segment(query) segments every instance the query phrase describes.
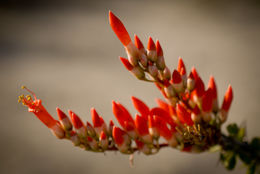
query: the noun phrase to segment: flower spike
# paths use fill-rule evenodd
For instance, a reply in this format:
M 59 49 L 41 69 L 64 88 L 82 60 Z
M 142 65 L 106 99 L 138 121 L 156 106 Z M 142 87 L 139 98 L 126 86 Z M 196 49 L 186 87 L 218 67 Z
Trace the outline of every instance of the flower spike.
M 70 119 L 61 109 L 56 108 L 59 120 L 55 120 L 47 111 L 43 106 L 41 102 L 32 91 L 23 86 L 34 97 L 21 95 L 18 100 L 28 107 L 28 111 L 33 113 L 59 138 L 70 140 L 73 144 L 86 150 L 95 152 L 120 151 L 121 153 L 133 155 L 137 150 L 147 155 L 154 154 L 164 147 L 171 147 L 188 152 L 202 152 L 208 150 L 216 145 L 225 145 L 230 147 L 221 149 L 221 154 L 227 150 L 237 142 L 246 146 L 257 145 L 253 141 L 247 144 L 244 140 L 243 131 L 237 130 L 242 135 L 231 135 L 226 136 L 222 134 L 221 127 L 225 121 L 233 99 L 233 91 L 230 85 L 228 88 L 221 107 L 218 106 L 217 86 L 214 79 L 211 75 L 208 85 L 206 89 L 203 81 L 193 66 L 188 77 L 185 65 L 181 56 L 178 61 L 177 70 L 171 69 L 165 64 L 164 53 L 160 43 L 157 39 L 155 44 L 153 38 L 149 37 L 146 49 L 138 36 L 134 34 L 134 43 L 132 42 L 128 32 L 122 22 L 110 10 L 109 15 L 109 22 L 113 30 L 123 45 L 127 54 L 128 58 L 119 57 L 125 68 L 140 80 L 152 83 L 156 85 L 165 98 L 165 100 L 157 99 L 157 107 L 150 107 L 144 102 L 136 97 L 131 97 L 134 107 L 138 112 L 134 119 L 125 106 L 118 102 L 112 101 L 112 111 L 118 122 L 120 127 L 115 126 L 111 119 L 108 126 L 103 119 L 97 112 L 95 108 L 91 108 L 91 115 L 93 124 L 87 121 L 83 123 L 80 117 L 70 110 L 69 113 Z M 236 130 L 231 126 L 228 131 L 235 134 Z M 167 141 L 162 143 L 160 137 L 164 138 Z M 234 155 L 241 156 L 237 151 Z M 232 143 L 225 143 L 227 139 Z M 225 158 L 225 153 L 222 157 Z M 233 137 L 236 139 L 234 142 Z M 252 150 L 251 148 L 245 148 Z

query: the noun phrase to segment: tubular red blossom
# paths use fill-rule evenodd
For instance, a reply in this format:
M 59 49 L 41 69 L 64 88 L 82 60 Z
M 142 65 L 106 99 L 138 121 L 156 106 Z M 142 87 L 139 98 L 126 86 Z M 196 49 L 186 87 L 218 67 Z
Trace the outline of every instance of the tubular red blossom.
M 140 50 L 144 49 L 143 43 L 141 42 L 137 35 L 134 35 L 135 40 L 135 44 L 138 49 Z
M 233 98 L 233 91 L 231 85 L 229 85 L 227 90 L 225 94 L 222 106 L 222 109 L 227 112 L 228 112 L 232 102 Z
M 149 134 L 147 121 L 149 120 L 147 119 L 146 121 L 146 119 L 138 115 L 136 115 L 135 122 L 136 127 L 139 135 L 142 136 L 147 135 Z
M 130 114 L 123 105 L 120 104 L 113 101 L 112 100 L 112 104 L 113 112 L 118 121 L 122 127 L 126 129 L 125 125 L 126 127 L 125 122 L 127 122 L 128 124 L 132 123 L 130 124 L 134 125 L 134 121 Z
M 181 57 L 179 59 L 177 70 L 181 75 L 186 75 L 186 70 L 185 65 Z
M 181 123 L 186 124 L 189 126 L 192 126 L 194 124 L 191 118 L 191 114 L 180 104 L 179 103 L 176 105 L 176 109 L 177 115 Z
M 169 105 L 165 102 L 162 100 L 157 98 L 156 100 L 157 104 L 160 108 L 165 110 L 165 111 L 169 112 Z
M 123 112 L 126 119 L 126 121 L 131 122 L 129 123 L 133 123 L 134 126 L 134 121 L 130 113 L 129 112 L 122 104 L 118 103 L 117 103 L 119 107 Z
M 124 113 L 115 101 L 112 101 L 112 107 L 113 113 L 115 116 L 120 125 L 123 127 L 125 126 L 124 122 L 126 121 L 125 115 Z
M 170 124 L 172 128 L 175 128 L 176 125 L 173 120 L 169 113 L 170 112 L 165 111 L 165 110 L 158 107 L 154 107 L 156 108 L 151 109 L 151 111 L 150 111 L 152 116 L 153 116 L 155 115 L 160 117 L 164 120 L 169 124 Z
M 143 117 L 147 120 L 148 120 L 148 115 L 150 114 L 150 110 L 149 108 L 144 102 L 137 98 L 133 96 L 132 95 L 132 100 L 133 104 L 136 109 L 141 115 Z
M 32 91 L 27 88 L 23 86 L 22 89 L 26 89 L 27 91 L 33 95 L 34 99 L 34 100 L 30 97 L 32 96 L 27 96 L 26 99 L 23 95 L 19 97 L 19 102 L 21 101 L 22 103 L 28 107 L 28 111 L 34 113 L 37 117 L 43 123 L 49 128 L 51 128 L 55 126 L 57 122 L 47 111 L 42 104 L 42 102 L 39 98 L 38 100 L 36 96 Z
M 124 128 L 126 132 L 133 131 L 135 131 L 135 125 L 131 122 L 125 121 L 124 124 Z
M 167 128 L 166 121 L 160 117 L 155 115 L 154 117 L 155 125 L 159 131 L 160 135 L 166 139 L 166 140 L 170 140 L 172 136 L 172 133 L 168 127 Z
M 84 124 L 79 117 L 80 116 L 78 116 L 73 112 L 70 110 L 68 110 L 69 114 L 70 115 L 73 126 L 77 129 L 79 129 L 85 126 L 84 125 Z
M 116 144 L 120 146 L 121 145 L 124 143 L 124 137 L 123 137 L 126 133 L 122 130 L 119 128 L 115 126 L 114 128 L 113 126 L 113 134 L 112 134 Z
M 131 41 L 131 39 L 126 29 L 121 21 L 110 11 L 109 12 L 109 20 L 111 27 L 117 36 L 124 46 L 127 46 Z
M 128 71 L 131 71 L 134 67 L 129 63 L 128 59 L 121 57 L 120 58 L 120 59 L 123 64 Z

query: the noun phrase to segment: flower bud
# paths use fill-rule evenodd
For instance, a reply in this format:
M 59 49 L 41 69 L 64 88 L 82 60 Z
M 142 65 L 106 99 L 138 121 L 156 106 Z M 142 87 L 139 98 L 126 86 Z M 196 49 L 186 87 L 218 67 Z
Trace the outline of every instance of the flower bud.
M 65 137 L 65 133 L 63 129 L 61 128 L 59 123 L 58 122 L 51 128 L 50 128 L 52 132 L 57 138 L 61 139 Z
M 96 108 L 91 108 L 91 112 L 93 124 L 96 134 L 97 132 L 98 137 L 102 131 L 107 132 L 107 127 L 102 117 L 99 116 L 95 109 Z
M 170 80 L 171 78 L 171 73 L 168 67 L 165 67 L 164 71 L 163 69 L 163 75 L 164 79 Z
M 99 138 L 101 148 L 104 150 L 106 150 L 108 147 L 108 139 L 105 133 L 103 132 L 105 131 L 102 131 Z
M 182 79 L 180 73 L 176 70 L 175 69 L 172 76 L 172 80 L 173 86 L 176 92 L 180 93 L 180 92 L 184 91 L 184 88 Z
M 149 37 L 147 49 L 147 55 L 148 59 L 152 61 L 152 62 L 156 62 L 157 61 L 157 57 L 156 48 L 155 44 L 151 37 Z
M 71 130 L 72 129 L 72 125 L 69 119 L 65 113 L 63 112 L 57 107 L 56 110 L 60 121 L 61 125 L 65 131 Z
M 96 136 L 96 132 L 92 125 L 90 125 L 92 124 L 87 121 L 86 127 L 87 131 L 87 135 L 91 137 L 95 137 Z
M 145 75 L 144 71 L 138 66 L 134 67 L 131 71 L 133 74 L 135 76 L 139 79 L 144 79 Z
M 75 113 L 70 110 L 68 111 L 71 118 L 72 123 L 75 128 L 77 133 L 80 138 L 82 138 L 86 137 L 86 130 L 85 126 L 81 120 Z
M 135 140 L 135 142 L 139 151 L 143 152 L 144 154 L 148 155 L 152 153 L 152 149 L 148 147 L 149 146 L 141 141 L 137 140 Z
M 134 35 L 135 41 L 135 46 L 137 47 L 141 54 L 145 54 L 145 50 L 143 44 L 140 40 L 138 36 L 136 34 Z
M 141 65 L 145 68 L 147 67 L 148 61 L 147 56 L 145 54 L 141 54 L 139 58 L 140 60 Z
M 159 131 L 155 124 L 154 117 L 155 116 L 148 116 L 148 123 L 150 136 L 151 134 L 153 138 L 157 139 L 161 136 L 160 135 Z
M 75 131 L 71 131 L 70 135 L 70 139 L 75 146 L 79 146 L 80 144 L 80 140 L 78 136 Z
M 156 66 L 154 65 L 149 65 L 148 67 L 148 71 L 151 76 L 156 78 L 158 74 L 158 70 Z
M 137 115 L 136 116 L 135 123 L 138 133 L 140 137 L 143 141 L 143 142 L 148 143 L 152 143 L 153 140 L 152 139 L 151 135 L 149 133 L 147 121 L 144 117 Z
M 164 87 L 164 91 L 167 97 L 170 98 L 175 96 L 175 92 L 173 86 L 170 84 L 168 84 L 168 85 Z
M 158 40 L 156 42 L 156 46 L 157 58 L 158 56 L 156 63 L 157 68 L 160 70 L 164 70 L 165 68 L 165 62 L 163 54 L 163 51 L 160 44 Z
M 140 54 L 138 49 L 136 47 L 131 41 L 126 47 L 125 45 L 126 54 L 127 52 L 129 62 L 134 66 L 137 66 L 138 64 L 139 58 L 139 54 Z
M 92 150 L 96 151 L 98 149 L 98 145 L 96 140 L 88 136 L 87 139 L 88 144 Z
M 194 89 L 195 85 L 195 81 L 192 71 L 189 75 L 188 79 L 187 80 L 187 88 L 190 92 L 191 91 Z

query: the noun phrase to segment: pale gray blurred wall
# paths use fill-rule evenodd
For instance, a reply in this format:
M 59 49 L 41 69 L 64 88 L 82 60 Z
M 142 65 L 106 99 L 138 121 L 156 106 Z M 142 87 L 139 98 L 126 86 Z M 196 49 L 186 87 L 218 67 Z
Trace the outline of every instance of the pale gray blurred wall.
M 111 100 L 117 100 L 128 106 L 129 110 L 134 114 L 134 110 L 130 100 L 131 95 L 139 97 L 151 106 L 155 106 L 154 97 L 162 97 L 153 85 L 138 81 L 126 71 L 119 61 L 117 56 L 126 56 L 123 48 L 108 24 L 108 9 L 112 11 L 121 18 L 131 35 L 138 34 L 146 45 L 148 36 L 159 39 L 164 50 L 167 64 L 172 69 L 176 67 L 178 56 L 182 56 L 189 70 L 194 65 L 206 82 L 211 74 L 216 78 L 221 101 L 228 84 L 232 84 L 234 91 L 234 98 L 228 122 L 246 123 L 249 138 L 260 134 L 259 83 L 260 67 L 260 8 L 259 1 L 119 1 L 13 1 L 1 1 L 0 12 L 0 92 L 1 98 L 0 133 L 1 137 L 0 146 L 0 174 L 61 173 L 65 174 L 78 173 L 94 174 L 99 173 L 148 173 L 152 174 L 163 173 L 171 174 L 206 173 L 228 173 L 218 162 L 218 153 L 205 153 L 198 155 L 193 155 L 179 152 L 173 149 L 164 149 L 158 154 L 153 156 L 135 155 L 135 168 L 130 168 L 127 156 L 112 153 L 102 154 L 87 152 L 75 147 L 68 141 L 59 141 L 31 114 L 27 112 L 26 108 L 17 103 L 17 96 L 23 93 L 19 86 L 25 85 L 36 92 L 38 97 L 42 99 L 49 112 L 56 116 L 55 109 L 57 105 L 64 110 L 72 109 L 86 120 L 90 120 L 90 114 L 89 109 L 94 106 L 107 121 L 113 117 L 111 109 Z M 235 171 L 230 173 L 245 173 L 245 169 L 238 165 Z

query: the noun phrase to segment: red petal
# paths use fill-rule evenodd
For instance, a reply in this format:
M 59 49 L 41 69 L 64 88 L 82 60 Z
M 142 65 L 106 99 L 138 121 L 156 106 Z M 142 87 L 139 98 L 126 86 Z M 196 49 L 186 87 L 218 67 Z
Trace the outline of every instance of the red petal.
M 147 120 L 148 118 L 149 113 L 150 115 L 150 110 L 149 108 L 144 102 L 137 98 L 133 96 L 132 95 L 132 100 L 133 104 L 137 111 L 139 111 L 139 113 Z
M 133 131 L 135 129 L 135 125 L 133 123 L 126 121 L 124 123 L 125 126 L 124 127 L 125 131 L 129 132 L 127 131 Z
M 181 123 L 185 124 L 185 123 L 190 126 L 192 126 L 194 124 L 191 118 L 191 115 L 182 105 L 178 103 L 176 106 L 176 109 L 177 115 Z
M 150 36 L 149 38 L 147 48 L 149 50 L 156 50 L 156 47 L 154 42 Z
M 170 127 L 175 127 L 176 125 L 173 120 L 169 113 L 163 109 L 159 108 L 160 107 L 156 107 L 154 108 L 150 111 L 152 116 L 153 116 L 155 115 L 160 117 L 164 120 L 172 126 Z
M 59 119 L 60 120 L 64 120 L 62 119 L 68 118 L 66 114 L 57 107 L 56 109 Z
M 192 66 L 192 71 L 191 72 L 195 80 L 196 80 L 199 76 L 195 68 L 193 67 Z
M 144 118 L 138 115 L 136 115 L 135 124 L 138 132 L 141 136 L 149 134 L 147 120 Z
M 125 132 L 119 128 L 117 127 L 113 127 L 113 133 L 112 134 L 116 144 L 120 145 L 123 144 L 124 140 L 123 136 L 125 135 Z
M 172 137 L 172 133 L 168 127 L 167 126 L 166 121 L 161 118 L 162 117 L 156 116 L 154 118 L 155 124 L 160 133 L 161 137 L 162 136 L 167 140 L 168 140 Z
M 138 37 L 139 36 L 135 35 L 135 44 L 136 46 L 139 50 L 144 48 L 143 44 L 142 43 Z
M 196 80 L 195 85 L 195 90 L 198 97 L 202 97 L 205 91 L 205 87 L 203 82 L 201 78 L 199 76 Z
M 131 39 L 129 35 L 122 22 L 110 11 L 109 12 L 109 21 L 112 28 L 115 33 L 124 46 L 127 46 L 131 41 Z
M 100 119 L 100 117 L 96 111 L 95 108 L 91 108 L 91 111 L 92 119 L 94 127 L 101 127 L 104 122 L 104 121 Z
M 163 51 L 160 44 L 158 40 L 156 42 L 156 46 L 157 56 L 163 56 Z
M 228 112 L 229 109 L 231 105 L 233 98 L 233 91 L 231 86 L 229 84 L 229 86 L 225 94 L 222 106 L 222 109 Z
M 186 69 L 183 61 L 181 57 L 179 59 L 177 70 L 181 75 L 185 75 L 186 73 Z
M 107 137 L 105 133 L 104 132 L 103 130 L 100 135 L 100 139 L 103 140 L 105 140 Z
M 178 84 L 182 82 L 182 79 L 180 73 L 176 70 L 174 70 L 172 76 L 172 80 L 174 84 Z
M 216 99 L 217 97 L 217 89 L 215 81 L 213 76 L 211 76 L 208 84 L 208 89 L 209 87 L 212 91 L 212 95 L 213 99 Z
M 210 88 L 205 92 L 205 93 L 202 98 L 202 110 L 205 112 L 210 112 L 212 110 L 213 102 L 212 92 Z
M 129 112 L 122 104 L 118 103 L 118 105 L 123 112 L 124 112 L 124 117 L 127 119 L 125 120 L 134 124 L 134 121 L 130 113 Z
M 133 68 L 133 67 L 128 60 L 128 59 L 121 57 L 120 58 L 120 59 L 123 64 L 127 70 L 131 71 Z
M 81 120 L 75 113 L 70 110 L 68 111 L 71 118 L 72 123 L 75 128 L 78 129 L 84 126 L 83 122 Z
M 138 149 L 142 149 L 144 145 L 144 143 L 136 139 L 135 142 L 138 148 Z

